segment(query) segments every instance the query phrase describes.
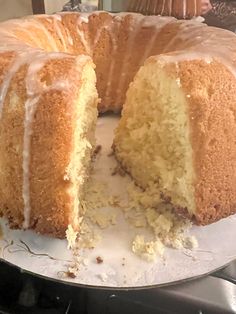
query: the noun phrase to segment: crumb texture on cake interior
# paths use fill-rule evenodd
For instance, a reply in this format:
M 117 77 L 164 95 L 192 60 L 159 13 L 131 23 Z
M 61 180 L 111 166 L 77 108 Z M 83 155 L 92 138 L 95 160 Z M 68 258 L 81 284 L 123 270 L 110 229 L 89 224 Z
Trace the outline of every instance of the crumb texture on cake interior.
M 70 194 L 74 200 L 73 210 L 71 212 L 70 224 L 75 233 L 79 230 L 79 226 L 84 213 L 83 207 L 81 201 L 84 197 L 84 190 L 89 174 L 91 160 L 93 152 L 95 148 L 95 131 L 98 113 L 97 108 L 97 91 L 95 86 L 96 78 L 94 70 L 90 63 L 84 67 L 84 69 L 81 78 L 82 83 L 76 101 L 76 113 L 75 127 L 73 139 L 73 147 L 70 160 L 64 179 L 72 181 L 71 187 L 68 189 Z M 72 245 L 74 241 L 69 241 Z
M 235 140 L 236 130 L 235 118 L 236 114 L 236 94 L 232 91 L 236 88 L 235 75 L 231 68 L 213 59 L 196 60 L 195 55 L 182 53 L 179 56 L 173 53 L 165 56 L 155 56 L 148 59 L 139 71 L 129 89 L 119 125 L 116 131 L 113 147 L 118 160 L 139 186 L 145 189 L 153 190 L 152 194 L 160 193 L 167 202 L 171 202 L 177 211 L 193 218 L 198 224 L 209 224 L 236 212 L 236 144 Z
M 190 213 L 194 213 L 195 207 L 193 192 L 194 170 L 192 164 L 192 149 L 190 141 L 190 134 L 188 116 L 188 108 L 185 94 L 179 87 L 179 81 L 169 75 L 161 67 L 157 68 L 150 63 L 140 69 L 128 92 L 125 106 L 120 124 L 116 132 L 114 144 L 116 156 L 138 184 L 145 189 L 157 188 L 157 193 L 161 190 L 166 197 L 170 197 L 173 203 L 188 209 Z

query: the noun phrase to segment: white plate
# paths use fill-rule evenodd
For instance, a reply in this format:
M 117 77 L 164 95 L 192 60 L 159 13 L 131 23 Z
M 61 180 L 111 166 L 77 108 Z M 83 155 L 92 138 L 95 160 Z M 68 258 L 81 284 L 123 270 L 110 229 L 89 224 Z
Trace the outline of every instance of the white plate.
M 81 250 L 80 254 L 88 259 L 86 265 L 81 262 L 79 274 L 75 279 L 62 276 L 63 272 L 67 271 L 74 258 L 71 251 L 67 249 L 67 242 L 38 235 L 30 231 L 10 230 L 3 219 L 1 223 L 4 235 L 0 242 L 0 258 L 21 268 L 39 275 L 76 284 L 89 286 L 121 288 L 134 287 L 144 287 L 168 284 L 208 274 L 232 261 L 236 258 L 236 216 L 232 216 L 214 224 L 204 227 L 193 227 L 190 233 L 198 238 L 199 248 L 189 254 L 182 251 L 171 249 L 165 249 L 165 259 L 159 259 L 154 263 L 145 262 L 131 252 L 131 244 L 134 237 L 138 232 L 126 222 L 121 212 L 119 212 L 117 224 L 102 231 L 102 241 L 92 250 Z M 117 117 L 110 115 L 99 118 L 97 132 L 98 144 L 102 144 L 102 154 L 98 161 L 95 175 L 104 181 L 109 177 L 108 173 L 115 164 L 114 160 L 107 156 L 110 151 L 113 135 L 113 130 L 118 121 Z M 109 184 L 113 191 L 124 187 L 124 179 L 116 175 Z M 98 256 L 102 257 L 103 263 L 99 264 L 95 261 Z

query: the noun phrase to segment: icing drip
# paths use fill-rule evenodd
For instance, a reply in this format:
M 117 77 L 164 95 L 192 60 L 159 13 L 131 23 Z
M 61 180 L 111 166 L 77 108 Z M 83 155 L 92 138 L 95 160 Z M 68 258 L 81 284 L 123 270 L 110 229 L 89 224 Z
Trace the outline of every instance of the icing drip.
M 186 8 L 187 10 L 186 0 L 183 0 L 183 17 L 185 20 L 186 16 Z
M 86 39 L 84 33 L 84 31 L 80 29 L 80 28 L 82 24 L 83 22 L 84 24 L 84 16 L 82 19 L 81 16 L 78 17 L 77 26 L 76 24 L 77 28 L 77 32 L 79 36 L 81 43 L 82 43 L 86 53 L 91 56 L 92 56 L 92 50 L 89 43 Z
M 165 8 L 165 0 L 163 0 L 162 5 L 162 7 L 160 15 L 163 15 Z
M 142 58 L 140 62 L 141 65 L 143 65 L 144 61 L 149 57 L 150 57 L 152 51 L 155 43 L 158 38 L 158 34 L 160 33 L 162 28 L 168 24 L 174 21 L 175 21 L 175 19 L 170 17 L 171 18 L 165 17 L 160 17 L 160 25 L 158 22 L 155 33 L 154 32 L 151 39 L 150 37 L 150 40 L 149 45 L 147 45 Z M 143 25 L 144 27 L 145 23 L 145 21 Z
M 26 78 L 26 89 L 28 98 L 25 104 L 24 136 L 23 145 L 23 189 L 22 193 L 24 202 L 24 219 L 23 228 L 27 229 L 30 225 L 30 214 L 31 210 L 30 197 L 30 156 L 31 156 L 30 152 L 32 129 L 33 118 L 37 108 L 37 105 L 41 95 L 45 92 L 49 90 L 56 89 L 62 90 L 69 89 L 70 85 L 68 81 L 60 81 L 56 80 L 51 86 L 45 86 L 38 81 L 37 75 L 39 72 L 49 60 L 63 58 L 68 56 L 62 53 L 51 53 L 47 54 L 43 53 L 35 54 L 33 53 L 35 60 L 30 62 Z
M 18 52 L 18 54 L 15 58 L 9 70 L 5 76 L 3 80 L 2 87 L 1 85 L 0 92 L 0 119 L 2 118 L 2 114 L 4 102 L 9 88 L 9 86 L 13 77 L 20 68 L 22 65 L 26 63 L 29 57 L 29 51 L 25 52 Z M 0 49 L 0 53 L 2 49 Z
M 8 51 L 12 50 L 18 52 L 10 68 L 3 81 L 2 85 L 0 89 L 0 118 L 1 120 L 3 106 L 11 80 L 15 74 L 20 68 L 23 64 L 27 63 L 27 60 L 31 60 L 31 55 L 38 55 L 40 51 L 39 49 L 33 48 L 26 44 L 22 44 L 16 37 L 14 34 L 14 30 L 11 24 L 9 28 L 9 23 L 10 22 L 6 22 L 2 24 L 8 28 L 4 28 L 0 30 L 1 39 L 6 42 L 0 46 L 0 52 Z M 51 45 L 51 50 L 58 51 L 55 41 L 52 35 L 48 32 L 46 28 L 39 20 L 33 19 L 29 19 L 29 21 L 23 21 L 23 25 L 22 30 L 30 34 L 30 31 L 24 27 L 32 25 L 31 22 L 45 34 L 46 38 L 51 39 L 49 41 Z M 21 25 L 19 21 L 13 21 L 13 26 Z
M 193 7 L 195 7 L 194 16 L 197 16 L 198 11 L 197 10 L 198 7 L 197 0 L 194 1 L 195 6 Z
M 14 35 L 10 36 L 12 34 L 5 32 L 1 32 L 3 39 L 5 36 L 6 41 L 6 45 L 1 45 L 0 52 L 10 51 L 11 49 L 17 52 L 12 63 L 3 80 L 0 90 L 0 120 L 2 117 L 3 106 L 11 81 L 15 75 L 23 65 L 28 65 L 28 71 L 26 77 L 26 83 L 27 99 L 25 103 L 24 137 L 23 142 L 23 180 L 22 195 L 24 203 L 24 220 L 23 227 L 28 229 L 30 220 L 30 213 L 31 209 L 30 204 L 30 179 L 29 175 L 30 159 L 30 148 L 32 129 L 32 122 L 39 98 L 42 92 L 44 92 L 48 89 L 62 89 L 69 88 L 69 85 L 67 81 L 56 81 L 52 86 L 44 87 L 37 79 L 37 74 L 50 59 L 70 58 L 71 56 L 66 54 L 54 52 L 50 53 L 45 52 L 42 50 L 36 49 L 21 43 L 16 39 Z
M 58 47 L 53 36 L 52 35 L 42 23 L 40 20 L 41 19 L 34 19 L 33 24 L 34 22 L 34 26 L 36 26 L 42 31 L 44 35 L 47 40 L 47 42 L 48 48 L 47 46 L 46 50 L 53 51 L 58 51 Z
M 111 29 L 112 23 L 111 26 L 110 26 L 103 28 L 109 31 L 110 37 L 112 41 L 111 62 L 110 60 L 110 62 L 107 79 L 107 83 L 105 95 L 105 98 L 109 97 L 111 90 L 111 86 L 113 75 L 115 63 L 115 58 L 113 58 L 117 50 L 117 42 L 115 36 L 112 35 L 112 27 Z M 119 29 L 121 24 L 119 23 Z M 118 21 L 120 22 L 122 21 Z M 119 33 L 119 30 L 118 31 Z
M 29 169 L 30 161 L 30 146 L 32 131 L 32 119 L 34 115 L 37 103 L 38 103 L 39 97 L 34 97 L 36 98 L 29 99 L 26 101 L 25 106 L 25 114 L 24 129 L 23 152 L 23 188 L 22 192 L 24 204 L 24 218 L 23 227 L 24 229 L 28 229 L 30 224 L 30 214 L 31 210 L 30 201 L 30 173 Z
M 80 14 L 80 18 L 82 22 L 87 24 L 89 21 L 89 17 L 91 14 L 92 13 L 87 13 L 85 12 Z
M 127 67 L 127 64 L 131 57 L 132 52 L 132 48 L 134 44 L 136 37 L 139 32 L 141 27 L 145 20 L 144 16 L 140 15 L 139 18 L 138 22 L 135 26 L 134 21 L 136 20 L 132 21 L 132 24 L 134 25 L 131 26 L 130 31 L 131 35 L 129 40 L 128 43 L 128 47 L 127 47 L 125 56 L 122 64 L 121 71 L 122 74 L 125 72 L 125 68 Z M 119 95 L 118 100 L 119 98 L 118 104 L 121 100 L 120 99 L 121 93 L 123 90 L 125 82 L 126 76 L 127 75 L 120 75 L 119 82 L 117 89 L 117 94 Z M 133 28 L 134 26 L 134 30 Z
M 171 17 L 172 8 L 172 4 L 173 6 L 172 0 L 170 0 L 169 10 L 169 14 Z
M 34 47 L 44 49 L 44 46 L 42 42 L 41 41 L 41 36 L 35 36 L 35 34 L 32 30 L 33 27 L 33 29 L 35 28 L 40 31 L 39 32 L 40 34 L 43 33 L 48 41 L 47 46 L 49 43 L 50 50 L 58 50 L 57 46 L 55 45 L 55 41 L 53 37 L 47 29 L 41 22 L 40 20 L 32 19 L 31 18 L 28 22 L 28 26 L 26 23 L 23 27 L 19 25 L 21 28 L 27 35 L 32 41 L 32 42 L 36 44 Z
M 53 21 L 55 30 L 58 37 L 63 47 L 65 53 L 67 50 L 67 46 L 65 41 L 65 37 L 62 33 L 61 28 L 62 23 L 61 22 L 61 16 L 59 15 L 53 15 Z

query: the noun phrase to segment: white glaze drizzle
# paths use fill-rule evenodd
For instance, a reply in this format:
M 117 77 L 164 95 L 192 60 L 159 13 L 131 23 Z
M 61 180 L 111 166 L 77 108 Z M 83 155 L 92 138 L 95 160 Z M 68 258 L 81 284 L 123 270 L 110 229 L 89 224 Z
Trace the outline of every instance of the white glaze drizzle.
M 13 25 L 9 22 L 2 23 L 3 27 L 0 31 L 1 39 L 6 42 L 0 46 L 0 51 L 10 51 L 10 50 L 18 52 L 7 74 L 6 74 L 2 84 L 0 88 L 0 118 L 1 120 L 3 106 L 8 89 L 11 81 L 16 72 L 20 69 L 21 66 L 27 62 L 27 60 L 31 60 L 30 57 L 31 54 L 36 55 L 38 54 L 40 50 L 35 48 L 34 50 L 28 45 L 18 40 L 14 34 L 14 29 L 12 26 L 17 24 L 21 25 L 20 22 L 25 26 L 30 26 L 30 22 L 33 22 L 33 25 L 40 29 L 47 37 L 51 39 L 50 42 L 52 46 L 51 47 L 57 51 L 58 49 L 56 45 L 55 46 L 55 41 L 51 34 L 47 31 L 43 24 L 38 21 L 38 20 L 30 18 L 29 20 L 13 20 Z M 21 28 L 25 31 L 25 28 Z
M 116 52 L 118 47 L 115 36 L 112 35 L 112 26 L 114 26 L 113 21 L 112 22 L 108 27 L 104 27 L 104 29 L 108 30 L 108 32 L 112 41 L 112 48 L 109 67 L 107 79 L 106 89 L 105 94 L 105 99 L 109 97 L 111 90 L 111 86 L 112 82 L 113 74 L 115 63 L 115 58 L 113 58 Z M 119 24 L 119 28 L 122 20 L 118 20 Z M 118 31 L 119 33 L 119 30 Z
M 66 52 L 67 51 L 67 47 L 66 42 L 64 37 L 65 37 L 62 33 L 61 27 L 62 25 L 61 20 L 61 16 L 59 15 L 51 15 L 53 16 L 53 20 L 54 26 L 57 36 L 59 39 L 62 45 L 64 50 L 62 51 Z
M 26 83 L 27 99 L 25 103 L 24 135 L 23 144 L 23 184 L 22 193 L 24 204 L 24 217 L 23 228 L 27 229 L 30 225 L 31 202 L 30 201 L 30 167 L 31 157 L 30 151 L 31 143 L 32 127 L 34 115 L 36 111 L 38 102 L 43 92 L 54 89 L 69 89 L 70 85 L 67 80 L 61 81 L 56 80 L 51 86 L 46 86 L 39 81 L 37 75 L 39 72 L 49 60 L 56 59 L 64 58 L 69 56 L 62 53 L 48 53 L 46 54 L 41 52 L 37 54 L 33 53 L 31 57 L 34 57 L 34 60 L 29 63 L 29 65 L 26 77 Z
M 197 2 L 198 1 L 194 0 L 194 16 L 198 15 L 197 14 Z
M 159 22 L 154 24 L 155 26 L 155 33 L 153 33 L 151 39 L 150 37 L 149 45 L 147 45 L 140 62 L 141 65 L 143 65 L 144 61 L 150 56 L 153 49 L 153 47 L 155 43 L 158 38 L 158 36 L 162 29 L 164 27 L 168 24 L 172 22 L 176 21 L 176 19 L 172 17 L 159 17 L 158 21 Z M 142 25 L 144 28 L 147 24 L 146 23 L 146 20 L 150 18 L 146 18 L 145 18 L 144 22 Z M 154 17 L 153 17 L 153 18 L 157 19 Z M 149 24 L 148 26 L 150 26 Z
M 92 13 L 88 13 L 84 12 L 80 14 L 80 18 L 82 22 L 88 24 L 89 22 L 89 17 L 91 14 Z
M 165 0 L 162 1 L 162 6 L 161 13 L 159 14 L 163 15 L 165 8 Z
M 92 51 L 91 46 L 87 40 L 86 41 L 85 35 L 83 30 L 81 30 L 82 23 L 86 23 L 86 24 L 89 22 L 84 22 L 84 16 L 82 19 L 81 16 L 78 17 L 78 18 L 76 27 L 77 31 L 78 34 L 81 42 L 82 43 L 86 53 L 90 56 L 92 56 Z
M 35 19 L 34 24 L 36 23 L 41 31 L 43 32 L 48 41 L 47 40 L 48 45 L 49 43 L 50 51 L 58 51 L 58 47 L 53 36 L 52 35 L 47 29 L 41 22 L 40 19 Z
M 173 3 L 173 1 L 171 0 L 170 11 L 170 16 L 171 14 Z
M 37 74 L 50 59 L 70 58 L 74 58 L 73 56 L 67 55 L 60 52 L 55 52 L 47 53 L 42 50 L 30 47 L 30 46 L 18 40 L 14 34 L 14 28 L 10 27 L 10 30 L 6 31 L 6 29 L 0 29 L 1 39 L 7 41 L 0 46 L 0 52 L 12 51 L 16 51 L 16 54 L 10 67 L 3 80 L 0 90 L 0 119 L 2 115 L 3 105 L 12 79 L 22 65 L 28 65 L 28 68 L 26 78 L 26 85 L 27 99 L 25 103 L 24 137 L 23 142 L 23 162 L 22 166 L 23 172 L 23 177 L 22 196 L 24 203 L 24 217 L 23 228 L 29 228 L 31 207 L 30 204 L 30 179 L 29 175 L 30 159 L 30 148 L 32 129 L 32 122 L 40 95 L 47 90 L 52 89 L 63 89 L 61 90 L 69 89 L 70 87 L 67 81 L 60 81 L 56 80 L 53 85 L 44 87 L 37 79 Z M 34 26 L 37 25 L 45 34 L 45 27 L 39 22 L 32 19 L 28 21 L 34 21 Z M 30 26 L 25 21 L 24 26 Z M 16 22 L 14 22 L 12 26 L 16 26 Z M 12 30 L 13 34 L 10 34 Z
M 112 51 L 111 53 L 112 55 L 117 48 L 117 45 L 115 36 L 113 36 L 112 31 L 113 20 L 114 14 L 111 14 L 109 13 L 110 16 L 112 16 L 112 20 L 105 24 L 97 31 L 94 41 L 92 45 L 92 49 L 91 53 L 93 53 L 94 52 L 104 30 L 105 30 L 108 32 L 109 36 L 112 41 Z M 110 60 L 107 79 L 106 89 L 104 97 L 105 100 L 108 97 L 110 85 L 111 85 L 112 72 L 113 64 L 114 60 L 111 58 Z
M 183 17 L 185 20 L 186 17 L 186 15 L 187 11 L 186 13 L 187 7 L 186 0 L 183 0 Z
M 23 170 L 23 180 L 22 193 L 24 204 L 24 218 L 23 227 L 24 229 L 28 229 L 30 224 L 30 214 L 31 210 L 30 197 L 30 176 L 29 172 L 30 160 L 30 147 L 32 131 L 32 118 L 35 112 L 35 109 L 39 99 L 39 97 L 37 97 L 30 99 L 30 98 L 26 100 L 25 107 L 25 113 L 24 128 L 23 151 L 23 162 L 22 166 Z
M 127 63 L 132 53 L 132 48 L 134 44 L 135 39 L 142 26 L 142 22 L 143 24 L 145 20 L 145 17 L 141 15 L 137 15 L 138 19 L 134 19 L 131 23 L 130 32 L 131 34 L 130 39 L 128 43 L 128 45 L 121 69 L 121 74 L 122 74 L 119 79 L 119 82 L 116 93 L 117 93 L 119 97 L 118 98 L 120 102 L 120 99 L 121 93 L 123 89 L 125 81 L 125 75 L 123 75 L 125 68 L 127 65 Z M 134 22 L 137 22 L 135 25 Z M 119 103 L 119 105 L 123 105 L 121 104 Z
M 13 77 L 23 64 L 25 64 L 29 58 L 30 51 L 29 51 L 26 46 L 26 51 L 18 51 L 18 54 L 15 56 L 13 61 L 11 65 L 10 64 L 10 68 L 6 74 L 3 80 L 0 90 L 0 121 L 2 116 L 3 107 L 7 93 L 8 92 L 9 86 Z M 0 49 L 0 52 L 4 50 Z

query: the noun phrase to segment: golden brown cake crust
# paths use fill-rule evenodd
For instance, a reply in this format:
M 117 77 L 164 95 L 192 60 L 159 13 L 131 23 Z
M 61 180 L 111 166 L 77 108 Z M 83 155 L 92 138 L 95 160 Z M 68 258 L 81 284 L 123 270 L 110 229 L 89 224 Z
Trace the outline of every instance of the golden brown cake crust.
M 60 90 L 50 90 L 40 97 L 35 115 L 35 119 L 33 127 L 33 133 L 31 145 L 31 174 L 31 196 L 31 224 L 35 230 L 41 233 L 52 234 L 59 236 L 64 236 L 68 225 L 73 223 L 71 216 L 71 209 L 73 202 L 68 192 L 71 185 L 70 181 L 64 179 L 66 174 L 65 170 L 68 166 L 70 162 L 70 158 L 73 147 L 73 136 L 76 120 L 76 104 L 75 102 L 78 97 L 79 86 L 81 85 L 81 79 L 80 74 L 76 68 L 75 59 L 64 59 L 48 62 L 40 74 L 40 80 L 51 85 L 54 79 L 68 80 L 70 85 L 70 89 Z M 79 226 L 74 226 L 75 230 Z M 40 207 L 40 213 L 37 211 Z
M 197 211 L 196 216 L 196 221 L 201 224 L 207 224 L 236 213 L 236 127 L 236 96 L 235 92 L 236 86 L 235 78 L 231 72 L 221 64 L 214 61 L 207 65 L 203 62 L 196 61 L 194 62 L 184 62 L 180 64 L 180 79 L 186 94 L 190 94 L 189 103 L 189 115 L 191 127 L 191 138 L 194 155 L 194 163 L 197 176 L 195 184 L 195 195 Z
M 212 58 L 212 61 L 197 60 L 181 61 L 177 63 L 164 63 L 161 61 L 163 67 L 169 76 L 180 81 L 180 88 L 185 92 L 188 108 L 187 108 L 190 126 L 190 136 L 193 154 L 193 163 L 196 177 L 194 184 L 196 211 L 194 215 L 194 219 L 197 224 L 204 225 L 211 223 L 228 216 L 236 213 L 236 143 L 235 139 L 236 135 L 236 96 L 235 92 L 236 84 L 234 75 L 227 67 Z M 186 217 L 190 218 L 187 208 L 176 207 L 177 212 Z M 159 56 L 149 58 L 146 63 L 160 63 Z
M 73 224 L 71 213 L 73 201 L 68 191 L 71 185 L 70 181 L 64 179 L 66 174 L 65 170 L 69 164 L 73 143 L 73 134 L 76 122 L 75 117 L 77 93 L 81 84 L 81 72 L 86 63 L 93 62 L 86 58 L 82 61 L 79 57 L 80 69 L 78 69 L 78 58 L 69 56 L 62 58 L 47 61 L 37 75 L 38 80 L 42 85 L 46 84 L 51 87 L 40 95 L 34 117 L 31 140 L 30 155 L 30 193 L 31 207 L 29 227 L 43 234 L 49 234 L 59 237 L 65 237 L 65 232 L 69 224 Z M 1 126 L 0 157 L 1 170 L 0 183 L 0 207 L 3 213 L 9 220 L 11 227 L 17 228 L 22 227 L 24 219 L 24 205 L 22 197 L 23 182 L 22 161 L 25 111 L 23 105 L 27 100 L 25 81 L 28 68 L 25 64 L 15 75 L 8 93 L 7 100 L 4 105 Z M 68 82 L 69 88 L 58 89 L 54 84 L 60 80 Z M 14 100 L 16 108 L 11 111 Z M 13 129 L 8 127 L 14 125 Z

